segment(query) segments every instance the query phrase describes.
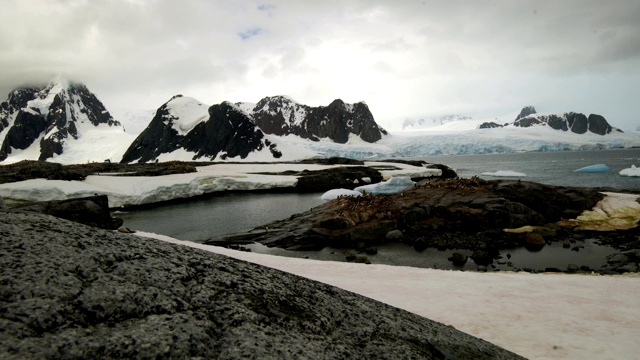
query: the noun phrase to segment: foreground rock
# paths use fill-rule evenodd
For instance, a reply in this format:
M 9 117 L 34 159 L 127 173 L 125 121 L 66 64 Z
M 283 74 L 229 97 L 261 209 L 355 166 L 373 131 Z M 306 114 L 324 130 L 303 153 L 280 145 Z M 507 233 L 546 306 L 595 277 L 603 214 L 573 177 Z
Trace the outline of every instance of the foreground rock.
M 216 358 L 220 359 L 305 358 L 334 358 L 517 359 L 521 357 L 447 326 L 336 288 L 275 270 L 190 248 L 93 228 L 41 214 L 7 213 L 0 218 L 0 264 L 1 268 L 0 325 L 0 357 L 4 359 L 45 358 Z

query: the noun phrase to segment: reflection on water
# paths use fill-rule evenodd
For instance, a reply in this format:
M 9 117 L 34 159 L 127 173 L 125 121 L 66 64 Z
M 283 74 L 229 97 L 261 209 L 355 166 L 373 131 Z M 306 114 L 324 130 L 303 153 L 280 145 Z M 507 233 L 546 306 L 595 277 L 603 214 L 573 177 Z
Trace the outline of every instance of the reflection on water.
M 216 237 L 248 230 L 270 222 L 287 218 L 292 215 L 303 212 L 324 203 L 318 193 L 297 194 L 293 193 L 232 193 L 181 203 L 167 204 L 152 208 L 127 212 L 117 212 L 113 215 L 124 219 L 124 225 L 132 229 L 166 235 L 182 240 L 199 242 Z
M 570 248 L 563 248 L 562 243 L 553 243 L 536 252 L 531 252 L 523 247 L 519 248 L 503 250 L 499 253 L 503 257 L 488 266 L 488 270 L 505 270 L 510 271 L 528 269 L 538 271 L 543 271 L 547 268 L 555 268 L 562 271 L 566 270 L 568 265 L 586 266 L 596 271 L 606 264 L 606 256 L 618 252 L 611 247 L 598 245 L 591 239 L 571 243 Z M 448 260 L 454 251 L 471 257 L 472 251 L 466 250 L 447 250 L 427 249 L 421 252 L 416 251 L 410 246 L 398 242 L 377 246 L 378 253 L 374 255 L 367 255 L 372 264 L 379 264 L 450 270 L 477 270 L 477 266 L 470 257 L 463 266 L 457 266 Z M 345 249 L 327 247 L 319 251 L 291 251 L 278 248 L 270 248 L 260 244 L 253 244 L 245 247 L 256 253 L 320 260 L 345 262 Z

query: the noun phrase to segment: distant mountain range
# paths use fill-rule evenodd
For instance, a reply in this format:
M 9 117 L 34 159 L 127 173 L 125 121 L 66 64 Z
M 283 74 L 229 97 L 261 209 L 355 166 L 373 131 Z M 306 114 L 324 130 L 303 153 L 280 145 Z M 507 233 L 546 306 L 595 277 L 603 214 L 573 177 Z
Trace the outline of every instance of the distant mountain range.
M 404 141 L 402 136 L 388 136 L 387 131 L 378 125 L 365 102 L 348 104 L 338 99 L 325 106 L 313 107 L 301 104 L 286 96 L 265 97 L 256 104 L 224 102 L 210 106 L 187 96 L 177 95 L 159 107 L 146 127 L 137 137 L 126 133 L 119 121 L 115 120 L 100 101 L 85 85 L 58 77 L 46 85 L 20 88 L 9 93 L 7 100 L 0 104 L 0 161 L 39 160 L 73 163 L 107 160 L 126 163 L 177 160 L 238 160 L 267 161 L 299 159 L 316 155 L 348 154 L 358 157 L 383 156 L 388 153 L 408 156 L 485 151 L 518 151 L 511 146 L 500 146 L 505 137 L 496 135 L 494 147 L 490 139 L 483 136 L 482 145 L 472 143 L 479 141 L 477 137 L 454 137 L 439 145 L 431 138 L 413 131 L 411 141 Z M 604 117 L 593 114 L 588 116 L 572 112 L 560 114 L 537 114 L 534 107 L 524 107 L 512 123 L 485 122 L 478 128 L 548 128 L 578 134 L 593 134 L 604 135 L 622 132 L 609 124 Z M 437 118 L 405 121 L 403 129 L 417 129 L 462 123 L 475 127 L 476 122 L 470 116 L 450 115 Z M 623 147 L 636 142 L 632 136 L 604 141 L 597 140 L 597 146 Z M 566 148 L 565 141 L 552 140 L 561 144 L 523 145 L 529 151 L 537 146 L 543 149 Z M 512 140 L 519 131 L 509 133 Z M 453 143 L 461 139 L 466 139 L 462 144 Z M 577 143 L 568 148 L 581 148 Z
M 488 122 L 482 123 L 479 127 L 480 129 L 493 128 L 498 128 L 510 126 L 521 127 L 546 126 L 556 130 L 566 131 L 570 131 L 577 134 L 584 134 L 588 132 L 600 135 L 610 134 L 612 132 L 622 132 L 622 130 L 612 127 L 603 116 L 591 113 L 588 117 L 581 113 L 570 112 L 558 114 L 538 114 L 533 106 L 526 106 L 521 111 L 513 123 L 500 124 L 493 122 Z

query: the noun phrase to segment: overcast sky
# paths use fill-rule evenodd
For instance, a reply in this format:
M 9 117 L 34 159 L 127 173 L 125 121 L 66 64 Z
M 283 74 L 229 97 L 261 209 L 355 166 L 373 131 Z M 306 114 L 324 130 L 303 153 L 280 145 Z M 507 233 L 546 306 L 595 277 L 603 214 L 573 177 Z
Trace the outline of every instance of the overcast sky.
M 470 115 L 476 118 L 489 118 L 519 111 L 524 105 L 534 105 L 540 113 L 572 111 L 602 114 L 614 125 L 630 131 L 640 125 L 640 0 L 461 1 L 346 0 L 332 1 L 277 0 L 260 2 L 211 0 L 149 1 L 139 0 L 85 1 L 47 0 L 0 0 L 0 97 L 3 101 L 10 89 L 30 81 L 46 81 L 58 72 L 85 83 L 115 115 L 127 109 L 156 109 L 177 92 L 211 105 L 225 100 L 255 102 L 268 95 L 288 95 L 305 105 L 326 105 L 338 97 L 347 102 L 365 101 L 382 126 L 393 127 L 404 119 L 450 114 Z

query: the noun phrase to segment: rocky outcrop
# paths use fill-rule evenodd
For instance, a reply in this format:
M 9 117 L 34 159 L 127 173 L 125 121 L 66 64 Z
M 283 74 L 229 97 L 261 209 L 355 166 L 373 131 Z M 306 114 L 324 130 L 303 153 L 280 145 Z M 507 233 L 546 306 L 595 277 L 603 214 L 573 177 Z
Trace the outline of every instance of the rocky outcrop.
M 274 96 L 262 99 L 249 111 L 253 118 L 256 125 L 267 134 L 282 135 L 294 135 L 316 141 L 320 138 L 328 138 L 337 143 L 346 143 L 352 134 L 367 142 L 376 142 L 388 133 L 376 123 L 367 105 L 363 102 L 352 104 L 347 104 L 338 99 L 327 106 L 312 107 L 298 103 L 286 96 Z
M 268 151 L 275 160 L 282 155 L 275 145 L 265 138 L 263 132 L 256 126 L 248 115 L 232 103 L 226 102 L 208 107 L 198 103 L 205 113 L 193 111 L 195 100 L 176 95 L 157 110 L 156 114 L 148 126 L 134 141 L 123 156 L 121 163 L 140 162 L 146 162 L 156 160 L 160 155 L 173 152 L 179 149 L 193 154 L 192 160 L 205 159 L 213 160 L 217 158 L 224 159 L 239 157 L 243 159 L 253 152 Z M 191 106 L 191 111 L 183 111 L 186 106 Z
M 46 201 L 12 207 L 7 211 L 14 212 L 33 212 L 46 214 L 94 227 L 110 230 L 115 230 L 122 226 L 123 222 L 121 218 L 113 218 L 109 210 L 107 195 L 97 195 L 95 196 L 63 200 Z
M 361 249 L 390 242 L 387 234 L 398 229 L 402 234 L 402 242 L 419 250 L 427 248 L 481 250 L 485 256 L 476 255 L 476 259 L 490 259 L 499 249 L 526 245 L 528 241 L 523 233 L 506 233 L 503 228 L 518 228 L 526 225 L 537 226 L 535 233 L 549 237 L 557 230 L 545 231 L 547 224 L 554 223 L 564 218 L 574 218 L 585 210 L 593 208 L 604 196 L 596 190 L 550 186 L 531 182 L 473 179 L 428 179 L 398 195 L 347 197 L 339 198 L 304 213 L 257 228 L 246 234 L 237 234 L 229 238 L 212 239 L 209 243 L 220 245 L 228 241 L 234 242 L 243 241 L 258 242 L 265 245 L 292 249 L 301 244 L 308 248 L 326 246 Z M 541 245 L 537 237 L 530 242 Z
M 267 358 L 456 359 L 523 359 L 517 355 L 445 325 L 340 289 L 272 269 L 183 246 L 92 228 L 40 214 L 12 213 L 0 217 L 0 282 L 2 286 L 0 321 L 1 326 L 0 357 L 4 359 L 47 358 L 83 359 L 90 358 L 170 358 L 263 359 Z
M 493 122 L 484 122 L 478 126 L 478 129 L 486 129 L 497 128 L 501 128 L 507 125 L 508 124 L 503 125 Z
M 106 162 L 102 163 L 96 163 L 69 165 L 42 161 L 31 161 L 26 160 L 15 163 L 0 166 L 0 184 L 39 178 L 53 180 L 82 181 L 89 175 L 98 174 L 111 174 L 114 176 L 125 174 L 128 176 L 158 176 L 196 172 L 196 167 L 192 164 L 180 162 L 170 162 L 143 164 L 119 164 Z
M 548 114 L 550 115 L 537 114 L 529 115 L 524 117 L 520 117 L 512 124 L 517 127 L 529 127 L 539 125 L 545 125 L 557 130 L 566 131 L 570 131 L 577 134 L 584 134 L 588 132 L 594 133 L 600 135 L 605 135 L 615 131 L 622 132 L 618 129 L 614 128 L 607 122 L 605 118 L 599 115 L 592 114 L 588 117 L 581 113 L 569 112 L 562 114 Z
M 516 117 L 515 121 L 517 121 L 523 118 L 537 113 L 534 107 L 532 106 L 525 106 L 521 111 L 517 117 Z
M 113 119 L 100 100 L 81 83 L 72 82 L 62 78 L 58 78 L 43 87 L 16 89 L 10 93 L 7 100 L 0 105 L 0 130 L 9 128 L 0 148 L 0 161 L 4 160 L 16 149 L 23 150 L 35 145 L 39 138 L 39 160 L 46 160 L 63 153 L 67 141 L 77 140 L 80 135 L 79 131 L 80 124 L 85 123 L 94 126 L 120 126 L 120 123 Z

